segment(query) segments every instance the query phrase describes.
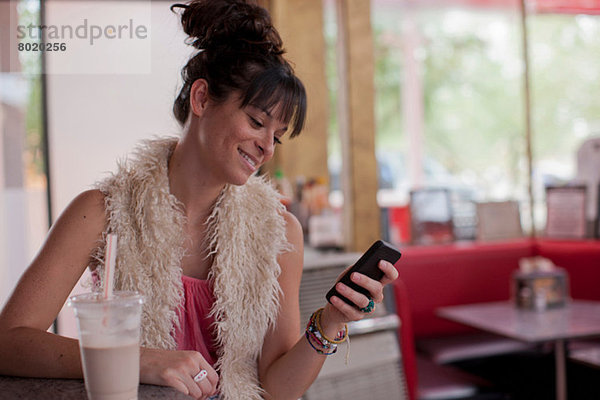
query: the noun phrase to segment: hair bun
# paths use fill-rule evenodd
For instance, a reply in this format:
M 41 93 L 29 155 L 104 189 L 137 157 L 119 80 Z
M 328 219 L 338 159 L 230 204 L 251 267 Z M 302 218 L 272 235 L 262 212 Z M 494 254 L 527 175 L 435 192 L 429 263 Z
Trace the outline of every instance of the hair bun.
M 269 14 L 264 8 L 246 2 L 242 0 L 196 0 L 185 4 L 175 4 L 170 7 L 173 12 L 175 8 L 182 8 L 181 21 L 184 32 L 189 36 L 188 43 L 199 49 L 224 51 L 228 49 L 235 51 L 250 51 L 254 52 L 282 54 L 282 40 L 272 24 Z

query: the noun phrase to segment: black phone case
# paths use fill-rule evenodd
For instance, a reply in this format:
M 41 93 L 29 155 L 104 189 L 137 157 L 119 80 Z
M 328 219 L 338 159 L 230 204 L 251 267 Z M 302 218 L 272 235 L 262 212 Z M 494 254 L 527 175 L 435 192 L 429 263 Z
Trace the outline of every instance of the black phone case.
M 344 275 L 339 281 L 345 284 L 355 290 L 367 296 L 371 296 L 367 290 L 351 281 L 350 276 L 353 272 L 359 272 L 375 280 L 381 280 L 385 274 L 379 269 L 378 264 L 382 259 L 394 264 L 400 259 L 401 253 L 391 245 L 381 240 L 377 240 Z M 339 294 L 334 285 L 329 291 L 326 296 L 327 301 L 330 301 L 331 296 L 335 295 L 350 305 L 355 306 L 352 301 Z

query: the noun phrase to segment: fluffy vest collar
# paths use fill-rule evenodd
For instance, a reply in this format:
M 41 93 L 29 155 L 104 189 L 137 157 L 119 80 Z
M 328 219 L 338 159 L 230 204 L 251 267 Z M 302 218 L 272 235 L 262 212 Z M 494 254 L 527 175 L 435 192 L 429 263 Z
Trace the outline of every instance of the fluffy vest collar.
M 214 260 L 209 276 L 216 299 L 211 312 L 215 316 L 219 356 L 216 367 L 220 374 L 220 392 L 223 400 L 262 399 L 262 390 L 258 384 L 257 363 L 266 333 L 276 320 L 281 292 L 277 278 L 281 272 L 276 257 L 291 247 L 286 239 L 282 205 L 279 196 L 272 186 L 262 178 L 252 176 L 244 186 L 226 185 L 214 207 L 207 223 L 209 247 Z M 143 308 L 141 342 L 142 346 L 169 349 L 175 349 L 173 331 L 178 323 L 175 309 L 181 305 L 183 295 L 181 261 L 184 254 L 184 226 L 186 219 L 180 202 L 169 192 L 168 161 L 177 142 L 176 137 L 144 141 L 130 160 L 119 163 L 118 171 L 96 186 L 104 193 L 108 220 L 106 232 L 118 233 L 118 259 L 115 272 L 115 290 L 136 290 L 145 295 L 146 302 Z M 93 252 L 101 273 L 105 241 Z

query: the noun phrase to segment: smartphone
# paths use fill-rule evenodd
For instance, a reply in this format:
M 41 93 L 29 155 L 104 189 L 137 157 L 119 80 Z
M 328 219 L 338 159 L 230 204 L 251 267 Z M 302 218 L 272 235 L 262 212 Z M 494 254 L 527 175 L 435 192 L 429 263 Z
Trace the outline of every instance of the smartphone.
M 381 240 L 377 240 L 344 275 L 339 281 L 345 284 L 351 288 L 367 296 L 371 296 L 368 290 L 351 281 L 350 277 L 353 272 L 359 272 L 375 280 L 381 280 L 385 274 L 380 270 L 378 266 L 380 260 L 385 260 L 394 264 L 400 259 L 401 253 L 391 245 Z M 355 306 L 352 301 L 339 294 L 334 285 L 329 291 L 326 296 L 327 301 L 330 301 L 331 296 L 335 295 L 350 305 Z

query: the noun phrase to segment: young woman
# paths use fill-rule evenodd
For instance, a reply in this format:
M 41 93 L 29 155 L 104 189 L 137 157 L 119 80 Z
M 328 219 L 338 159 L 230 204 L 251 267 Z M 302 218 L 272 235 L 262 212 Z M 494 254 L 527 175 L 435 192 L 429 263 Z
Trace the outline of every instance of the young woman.
M 53 226 L 41 250 L 27 270 L 0 315 L 0 374 L 27 376 L 82 378 L 82 371 L 77 341 L 46 332 L 86 267 L 101 272 L 106 233 L 117 233 L 119 240 L 118 259 L 115 274 L 115 289 L 140 291 L 146 298 L 142 319 L 140 382 L 170 386 L 195 398 L 250 399 L 298 399 L 315 379 L 325 359 L 347 335 L 346 322 L 360 319 L 383 299 L 383 287 L 398 277 L 393 265 L 382 261 L 379 267 L 386 273 L 381 283 L 355 273 L 352 280 L 369 291 L 370 298 L 338 282 L 338 291 L 354 303 L 354 307 L 335 297 L 312 317 L 306 332 L 302 336 L 298 301 L 303 259 L 303 241 L 300 223 L 286 211 L 273 187 L 254 173 L 270 159 L 288 131 L 291 138 L 301 132 L 306 114 L 305 89 L 283 56 L 282 42 L 264 9 L 240 0 L 201 0 L 171 7 L 181 10 L 182 26 L 198 50 L 182 71 L 183 87 L 175 102 L 174 113 L 184 129 L 181 138 L 164 138 L 143 142 L 130 161 L 120 166 L 115 174 L 73 200 Z

